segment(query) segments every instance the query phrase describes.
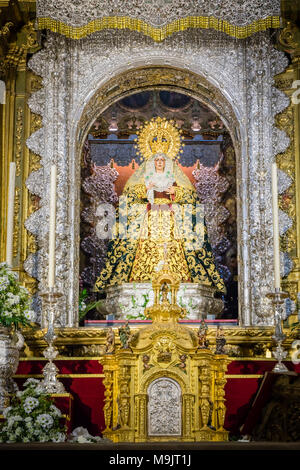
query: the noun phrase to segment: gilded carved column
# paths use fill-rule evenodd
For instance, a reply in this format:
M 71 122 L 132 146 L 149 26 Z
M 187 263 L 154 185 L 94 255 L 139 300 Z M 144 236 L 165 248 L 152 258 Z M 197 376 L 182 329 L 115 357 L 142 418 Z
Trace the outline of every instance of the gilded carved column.
M 20 279 L 32 292 L 35 282 L 26 275 L 23 269 L 23 263 L 28 255 L 27 248 L 29 241 L 32 247 L 32 241 L 24 226 L 33 199 L 25 187 L 25 182 L 32 170 L 29 151 L 26 146 L 26 140 L 32 132 L 32 121 L 33 117 L 26 103 L 32 90 L 31 86 L 36 78 L 27 68 L 28 55 L 36 52 L 39 48 L 37 36 L 33 21 L 24 18 L 17 1 L 7 1 L 7 7 L 3 7 L 0 23 L 0 79 L 5 82 L 5 103 L 0 104 L 0 119 L 1 131 L 0 140 L 1 160 L 0 175 L 1 181 L 0 216 L 0 242 L 1 250 L 0 261 L 5 261 L 7 196 L 9 165 L 13 160 L 16 164 L 16 179 L 13 248 L 13 268 L 19 272 Z M 7 14 L 11 20 L 2 27 L 1 23 L 5 20 Z
M 215 374 L 214 383 L 215 387 L 214 394 L 214 426 L 218 432 L 225 432 L 224 426 L 225 416 L 226 411 L 225 400 L 225 389 L 226 381 L 225 375 L 227 368 L 228 363 L 231 362 L 227 358 L 222 355 L 215 355 Z
M 194 395 L 192 394 L 184 394 L 183 397 L 183 404 L 184 418 L 183 425 L 184 423 L 183 435 L 184 439 L 189 440 L 193 440 L 192 433 L 193 426 L 194 410 Z
M 146 441 L 147 436 L 146 423 L 147 398 L 147 394 L 145 393 L 141 393 L 137 395 L 137 400 L 138 406 L 137 410 L 139 425 L 139 441 L 141 442 Z
M 121 348 L 115 355 L 116 367 L 115 383 L 114 402 L 116 408 L 117 418 L 115 425 L 118 429 L 118 435 L 117 439 L 123 441 L 130 442 L 134 441 L 134 436 L 136 425 L 135 418 L 137 401 L 133 391 L 135 369 L 137 360 L 135 355 L 130 350 Z
M 201 426 L 200 430 L 206 431 L 208 429 L 208 425 L 210 416 L 211 408 L 211 369 L 209 360 L 201 360 L 199 364 L 199 374 L 200 388 L 199 392 L 200 396 L 200 406 Z
M 120 367 L 119 376 L 119 393 L 118 402 L 120 417 L 120 423 L 121 427 L 128 428 L 130 423 L 129 421 L 130 415 L 131 406 L 130 399 L 131 401 L 130 390 L 130 383 L 131 379 L 130 372 L 130 366 L 124 365 Z
M 280 170 L 283 170 L 290 179 L 290 186 L 282 191 L 279 197 L 279 206 L 282 212 L 287 214 L 292 222 L 291 225 L 281 238 L 281 251 L 289 255 L 293 263 L 290 271 L 284 279 L 282 283 L 283 289 L 288 291 L 291 298 L 297 307 L 289 318 L 289 325 L 298 321 L 300 293 L 300 30 L 299 26 L 300 14 L 300 3 L 288 0 L 281 0 L 282 29 L 278 32 L 277 39 L 277 47 L 291 56 L 291 62 L 285 71 L 275 78 L 276 87 L 284 91 L 291 101 L 289 107 L 276 116 L 276 125 L 287 133 L 290 140 L 290 144 L 286 151 L 277 156 L 277 163 Z
M 195 359 L 198 367 L 198 406 L 200 418 L 199 422 L 196 421 L 194 426 L 195 440 L 204 440 L 223 441 L 228 439 L 228 433 L 224 428 L 224 424 L 226 411 L 225 400 L 225 396 L 226 372 L 229 358 L 225 355 L 219 355 L 213 354 L 211 350 L 207 349 L 202 349 L 196 353 Z
M 104 395 L 104 405 L 103 409 L 106 429 L 104 431 L 105 434 L 110 440 L 111 436 L 112 430 L 118 426 L 120 418 L 117 407 L 118 384 L 117 379 L 117 365 L 115 355 L 104 355 L 100 362 L 103 366 L 103 371 L 104 375 L 103 384 L 105 388 Z
M 103 407 L 105 423 L 106 429 L 105 427 L 105 432 L 110 431 L 111 431 L 112 426 L 113 410 L 113 372 L 105 367 L 104 368 L 104 373 L 105 377 L 103 380 L 103 384 L 105 387 L 104 398 L 104 407 Z

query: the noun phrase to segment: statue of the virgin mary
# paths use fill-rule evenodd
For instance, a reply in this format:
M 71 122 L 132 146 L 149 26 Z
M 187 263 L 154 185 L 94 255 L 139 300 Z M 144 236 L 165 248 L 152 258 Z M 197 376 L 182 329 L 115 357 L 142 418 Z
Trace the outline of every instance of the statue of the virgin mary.
M 196 191 L 189 179 L 183 172 L 175 161 L 179 156 L 181 141 L 180 131 L 176 128 L 173 122 L 160 118 L 154 118 L 139 133 L 137 145 L 144 161 L 126 183 L 117 212 L 117 221 L 113 230 L 114 238 L 109 242 L 106 264 L 95 284 L 98 289 L 130 282 L 135 283 L 150 282 L 153 274 L 167 264 L 169 270 L 180 275 L 182 283 L 191 282 L 213 287 L 218 291 L 225 291 L 224 283 L 216 267 L 210 243 L 209 244 L 202 208 L 197 199 Z

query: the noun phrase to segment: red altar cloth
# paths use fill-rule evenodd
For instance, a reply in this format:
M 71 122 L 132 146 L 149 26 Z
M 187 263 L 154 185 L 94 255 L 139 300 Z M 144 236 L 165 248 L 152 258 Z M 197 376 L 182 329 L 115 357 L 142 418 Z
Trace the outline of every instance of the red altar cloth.
M 85 358 L 65 358 L 54 361 L 59 370 L 59 378 L 67 390 L 73 397 L 72 429 L 78 426 L 83 426 L 93 435 L 100 435 L 105 428 L 103 411 L 104 399 L 103 370 L 98 358 L 89 359 Z M 266 371 L 272 371 L 276 361 L 263 359 L 234 359 L 228 366 L 225 390 L 226 405 L 227 409 L 225 421 L 225 429 L 229 430 L 233 435 L 238 435 L 241 427 L 245 420 L 259 386 Z M 21 359 L 15 378 L 19 385 L 29 377 L 41 378 L 42 370 L 45 364 L 45 359 Z M 295 365 L 290 362 L 285 363 L 290 370 L 300 373 L 300 364 Z

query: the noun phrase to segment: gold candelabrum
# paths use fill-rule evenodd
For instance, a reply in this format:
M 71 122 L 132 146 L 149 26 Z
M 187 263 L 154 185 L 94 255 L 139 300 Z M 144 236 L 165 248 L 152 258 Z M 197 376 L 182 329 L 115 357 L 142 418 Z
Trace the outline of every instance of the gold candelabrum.
M 132 333 L 128 323 L 119 331 L 120 343 L 116 340 L 114 349 L 111 348 L 111 341 L 100 361 L 103 365 L 105 391 L 104 410 L 106 428 L 103 435 L 116 442 L 191 441 L 228 441 L 228 432 L 224 429 L 225 407 L 224 388 L 226 381 L 225 375 L 229 361 L 221 345 L 214 351 L 208 346 L 208 341 L 202 338 L 206 335 L 206 327 L 199 330 L 198 336 L 193 330 L 180 324 L 178 320 L 186 315 L 186 311 L 176 304 L 176 298 L 180 283 L 178 276 L 170 272 L 166 264 L 161 271 L 155 274 L 152 281 L 154 293 L 154 306 L 145 309 L 145 315 L 152 320 L 152 324 L 141 328 Z

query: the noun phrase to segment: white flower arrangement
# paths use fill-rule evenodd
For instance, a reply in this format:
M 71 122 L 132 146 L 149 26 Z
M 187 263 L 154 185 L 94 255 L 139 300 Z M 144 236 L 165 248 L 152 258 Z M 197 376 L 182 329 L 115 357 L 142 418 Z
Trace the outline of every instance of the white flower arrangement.
M 60 422 L 61 414 L 60 410 L 53 404 L 49 394 L 45 394 L 41 388 L 39 380 L 33 379 L 28 379 L 24 385 L 24 391 L 18 392 L 12 400 L 12 405 L 4 410 L 3 415 L 6 421 L 0 427 L 0 442 L 64 442 L 66 439 L 66 429 Z
M 129 305 L 125 305 L 121 303 L 118 303 L 124 317 L 129 320 L 132 319 L 145 320 L 146 318 L 144 314 L 144 311 L 150 301 L 153 300 L 154 295 L 152 290 L 150 288 L 145 292 L 139 292 L 136 287 L 136 283 L 133 283 L 134 292 L 131 296 L 131 300 Z
M 21 326 L 28 326 L 35 321 L 35 312 L 30 309 L 30 296 L 27 289 L 19 284 L 16 273 L 12 271 L 6 263 L 0 263 L 0 326 L 9 327 L 13 326 L 17 328 Z
M 133 284 L 133 293 L 131 297 L 129 305 L 125 305 L 121 303 L 118 303 L 124 317 L 129 320 L 134 319 L 145 320 L 146 318 L 144 314 L 145 308 L 153 305 L 154 297 L 153 289 L 149 289 L 144 291 L 140 291 L 137 289 L 135 284 Z M 177 296 L 177 302 L 179 306 L 186 309 L 187 313 L 187 318 L 192 317 L 197 313 L 199 309 L 199 305 L 197 302 L 193 302 L 193 299 L 187 296 L 186 295 L 186 288 L 183 284 L 183 287 L 180 287 Z M 171 303 L 171 294 L 172 293 L 168 292 L 168 299 Z M 161 299 L 161 293 L 160 296 Z
M 24 411 L 28 414 L 30 414 L 34 408 L 36 408 L 39 404 L 39 400 L 36 398 L 30 396 L 26 398 L 23 405 L 24 409 Z
M 193 303 L 193 299 L 189 297 L 186 297 L 186 288 L 184 285 L 183 289 L 180 289 L 178 295 L 178 302 L 179 306 L 186 309 L 188 318 L 191 315 L 193 315 L 198 312 L 199 308 L 199 307 L 198 303 Z
M 12 405 L 4 409 L 3 414 L 5 421 L 0 427 L 0 443 L 28 442 L 51 442 L 58 443 L 67 441 L 74 443 L 112 443 L 109 439 L 90 435 L 87 429 L 78 426 L 67 438 L 66 428 L 60 424 L 61 412 L 53 403 L 49 394 L 44 393 L 40 385 L 40 381 L 29 377 L 24 384 L 25 390 L 18 392 L 12 400 Z

